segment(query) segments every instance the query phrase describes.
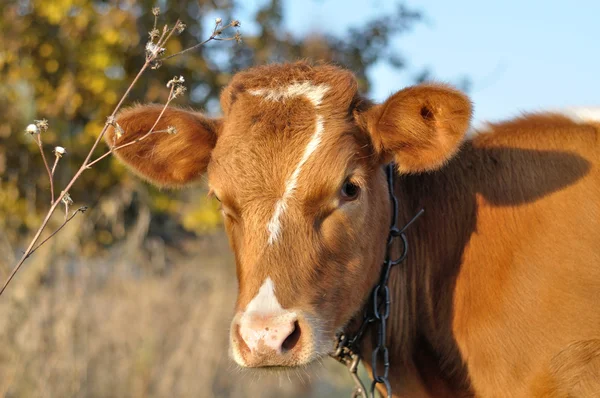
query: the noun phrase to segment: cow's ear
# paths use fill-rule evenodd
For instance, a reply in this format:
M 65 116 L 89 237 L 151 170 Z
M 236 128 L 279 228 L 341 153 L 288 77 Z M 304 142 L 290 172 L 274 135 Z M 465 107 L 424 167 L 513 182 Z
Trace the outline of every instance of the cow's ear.
M 415 173 L 439 168 L 455 154 L 469 126 L 472 113 L 471 103 L 466 95 L 448 86 L 439 84 L 421 84 L 404 89 L 394 94 L 381 104 L 373 106 L 356 116 L 358 121 L 369 133 L 376 151 L 380 154 L 383 161 L 395 161 L 400 173 Z
M 175 108 L 167 108 L 152 133 L 142 140 L 115 151 L 117 157 L 127 165 L 137 174 L 156 185 L 164 187 L 180 187 L 199 179 L 206 169 L 210 160 L 212 150 L 216 144 L 217 136 L 221 123 L 221 119 L 211 119 L 197 113 Z M 123 110 L 117 117 L 117 122 L 123 131 L 118 138 L 114 128 L 110 128 L 105 137 L 107 143 L 111 146 L 117 146 L 132 142 L 146 135 L 155 123 L 163 109 L 162 105 L 146 105 Z

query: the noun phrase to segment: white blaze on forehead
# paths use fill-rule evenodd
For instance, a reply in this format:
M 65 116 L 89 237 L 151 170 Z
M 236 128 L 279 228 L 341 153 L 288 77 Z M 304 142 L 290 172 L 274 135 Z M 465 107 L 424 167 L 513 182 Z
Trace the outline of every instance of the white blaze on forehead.
M 284 192 L 281 198 L 276 202 L 273 214 L 267 225 L 267 229 L 269 233 L 268 244 L 271 245 L 278 239 L 281 234 L 281 217 L 285 212 L 287 208 L 287 203 L 294 193 L 297 187 L 298 179 L 303 167 L 319 146 L 324 129 L 323 124 L 323 117 L 317 113 L 315 130 L 303 153 L 302 157 L 289 178 L 287 179 Z M 324 96 L 329 89 L 328 85 L 315 85 L 310 82 L 306 81 L 291 84 L 282 88 L 268 89 L 263 88 L 259 89 L 249 90 L 250 94 L 263 97 L 268 100 L 277 101 L 299 96 L 305 96 L 317 109 L 322 101 Z
M 329 89 L 327 85 L 322 84 L 318 85 L 314 85 L 309 80 L 304 82 L 296 82 L 284 87 L 270 89 L 264 88 L 249 90 L 249 93 L 256 96 L 261 96 L 268 100 L 275 101 L 279 101 L 299 96 L 304 96 L 316 107 L 320 105 L 324 96 Z
M 305 149 L 302 157 L 291 175 L 286 182 L 286 186 L 283 195 L 276 203 L 274 212 L 267 226 L 269 233 L 269 244 L 273 244 L 278 238 L 281 232 L 281 224 L 280 220 L 281 216 L 285 211 L 287 206 L 287 202 L 293 195 L 297 187 L 298 178 L 303 167 L 310 157 L 316 150 L 320 144 L 323 131 L 323 118 L 317 115 L 316 130 Z

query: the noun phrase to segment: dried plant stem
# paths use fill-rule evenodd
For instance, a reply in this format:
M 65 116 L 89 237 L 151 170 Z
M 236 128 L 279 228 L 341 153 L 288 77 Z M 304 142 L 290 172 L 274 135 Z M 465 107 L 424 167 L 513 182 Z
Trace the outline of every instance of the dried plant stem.
M 51 176 L 53 177 L 55 173 L 56 168 L 60 158 L 61 157 L 57 156 L 56 155 L 54 163 L 51 170 Z M 51 181 L 51 188 L 53 192 L 53 190 L 52 183 Z M 51 180 L 52 182 L 52 177 Z
M 196 49 L 213 40 L 215 40 L 215 37 L 214 32 L 210 37 L 202 42 L 183 50 L 179 52 L 168 56 L 161 59 L 163 61 L 167 60 L 176 56 L 178 56 L 188 52 Z
M 181 51 L 173 54 L 166 57 L 161 58 L 161 62 L 169 59 L 186 53 L 194 50 L 213 40 L 222 41 L 239 40 L 239 34 L 233 37 L 227 38 L 219 38 L 218 36 L 226 29 L 230 27 L 235 27 L 239 26 L 239 21 L 233 21 L 224 27 L 220 27 L 220 22 L 217 22 L 210 37 L 202 42 Z
M 30 255 L 34 253 L 37 250 L 45 243 L 55 235 L 70 221 L 79 213 L 83 213 L 87 210 L 87 206 L 83 206 L 74 211 L 71 215 L 72 216 L 67 217 L 63 223 L 53 232 L 45 239 L 41 242 L 34 248 L 31 250 Z
M 129 146 L 146 138 L 151 134 L 156 133 L 155 129 L 168 106 L 175 97 L 175 85 L 173 85 L 168 99 L 159 116 L 152 127 L 144 136 L 119 146 L 112 146 L 107 152 L 91 162 L 92 156 L 109 127 L 114 123 L 115 117 L 133 88 L 139 80 L 143 73 L 156 61 L 160 62 L 199 47 L 214 39 L 219 35 L 222 29 L 217 33 L 216 27 L 210 38 L 192 47 L 167 57 L 162 57 L 156 52 L 146 56 L 145 63 L 130 84 L 104 125 L 80 167 L 55 200 L 54 195 L 53 176 L 60 157 L 57 155 L 52 169 L 50 169 L 43 151 L 41 137 L 37 134 L 37 141 L 45 167 L 49 175 L 52 195 L 51 205 L 41 224 L 20 259 L 11 272 L 0 291 L 0 297 L 28 257 L 42 245 L 54 236 L 70 221 L 79 213 L 85 211 L 83 207 L 78 209 L 69 216 L 67 203 L 65 203 L 66 214 L 64 222 L 44 240 L 36 246 L 36 244 L 52 216 L 71 188 L 83 173 L 96 163 L 105 158 L 119 149 Z M 180 25 L 179 19 L 171 30 L 166 25 L 157 43 L 158 48 L 163 47 Z
M 23 254 L 21 258 L 10 274 L 1 290 L 0 291 L 0 295 L 2 295 L 7 286 L 13 278 L 16 273 L 20 268 L 24 262 L 31 254 L 33 248 L 47 224 L 59 203 L 60 203 L 60 200 L 56 200 L 51 206 L 43 221 L 30 243 L 28 247 Z
M 108 119 L 113 119 L 121 107 L 131 90 L 148 67 L 152 60 L 147 60 L 142 67 L 128 88 L 115 108 Z M 89 165 L 88 164 L 96 148 L 106 132 L 110 124 L 107 122 L 98 136 L 87 156 L 82 165 L 78 171 L 79 175 L 76 174 L 77 178 Z M 64 192 L 67 192 L 72 184 L 71 182 Z M 74 183 L 75 177 L 70 181 Z M 2 293 L 0 290 L 0 296 Z M 63 198 L 61 197 L 59 200 Z
M 3 294 L 6 288 L 27 258 L 33 253 L 34 247 L 55 211 L 65 195 L 71 188 L 84 171 L 88 168 L 90 160 L 96 148 L 109 127 L 108 121 L 104 126 L 90 150 L 81 166 L 57 198 L 52 203 L 43 221 L 20 259 L 11 272 L 0 291 L 0 296 Z M 141 76 L 148 67 L 152 61 L 151 59 L 146 61 L 123 95 L 119 102 L 112 112 L 111 117 L 114 117 Z M 42 151 L 42 156 L 50 177 L 52 182 L 52 173 L 48 166 Z M 73 218 L 66 219 L 60 229 Z M 38 134 L 38 144 L 41 149 L 41 141 Z M 49 239 L 45 239 L 40 245 L 46 242 Z
M 48 163 L 45 156 L 42 144 L 41 135 L 42 134 L 37 134 L 36 137 L 36 141 L 40 151 L 43 162 L 49 177 L 50 185 L 51 196 L 51 200 L 50 205 L 54 204 L 54 192 L 53 177 L 53 173 L 49 167 Z
M 159 39 L 159 47 L 163 47 L 168 41 L 175 31 L 177 27 L 180 23 L 181 21 L 178 19 L 175 24 L 174 26 L 169 32 L 167 36 L 162 42 Z
M 89 168 L 98 162 L 114 153 L 116 151 L 122 148 L 124 148 L 139 142 L 143 140 L 155 132 L 154 130 L 161 119 L 168 106 L 174 98 L 173 93 L 175 86 L 173 85 L 168 99 L 151 129 L 144 135 L 134 140 L 124 144 L 118 146 L 114 146 L 110 148 L 110 150 L 93 161 L 86 166 Z
M 158 44 L 156 45 L 160 47 L 160 43 L 161 44 L 164 37 L 167 31 L 165 25 L 165 29 L 163 29 L 163 30 L 160 37 L 159 38 L 157 42 Z

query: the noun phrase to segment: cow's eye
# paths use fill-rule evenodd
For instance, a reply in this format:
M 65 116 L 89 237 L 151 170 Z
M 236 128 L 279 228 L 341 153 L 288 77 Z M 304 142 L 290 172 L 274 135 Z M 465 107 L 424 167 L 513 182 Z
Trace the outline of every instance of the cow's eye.
M 210 188 L 207 195 L 208 197 L 212 197 L 216 199 L 218 202 L 222 202 L 221 201 L 220 199 L 212 188 Z
M 343 200 L 350 201 L 356 200 L 360 192 L 360 187 L 348 179 L 344 182 L 344 183 L 341 190 L 341 195 Z

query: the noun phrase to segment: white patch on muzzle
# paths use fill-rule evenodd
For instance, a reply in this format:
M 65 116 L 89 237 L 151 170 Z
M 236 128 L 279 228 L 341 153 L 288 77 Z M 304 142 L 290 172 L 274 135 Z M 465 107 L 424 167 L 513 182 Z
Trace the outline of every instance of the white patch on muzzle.
M 275 287 L 271 278 L 267 277 L 261 286 L 257 294 L 250 302 L 245 309 L 244 314 L 255 312 L 266 313 L 270 313 L 283 311 L 283 310 L 275 295 Z

